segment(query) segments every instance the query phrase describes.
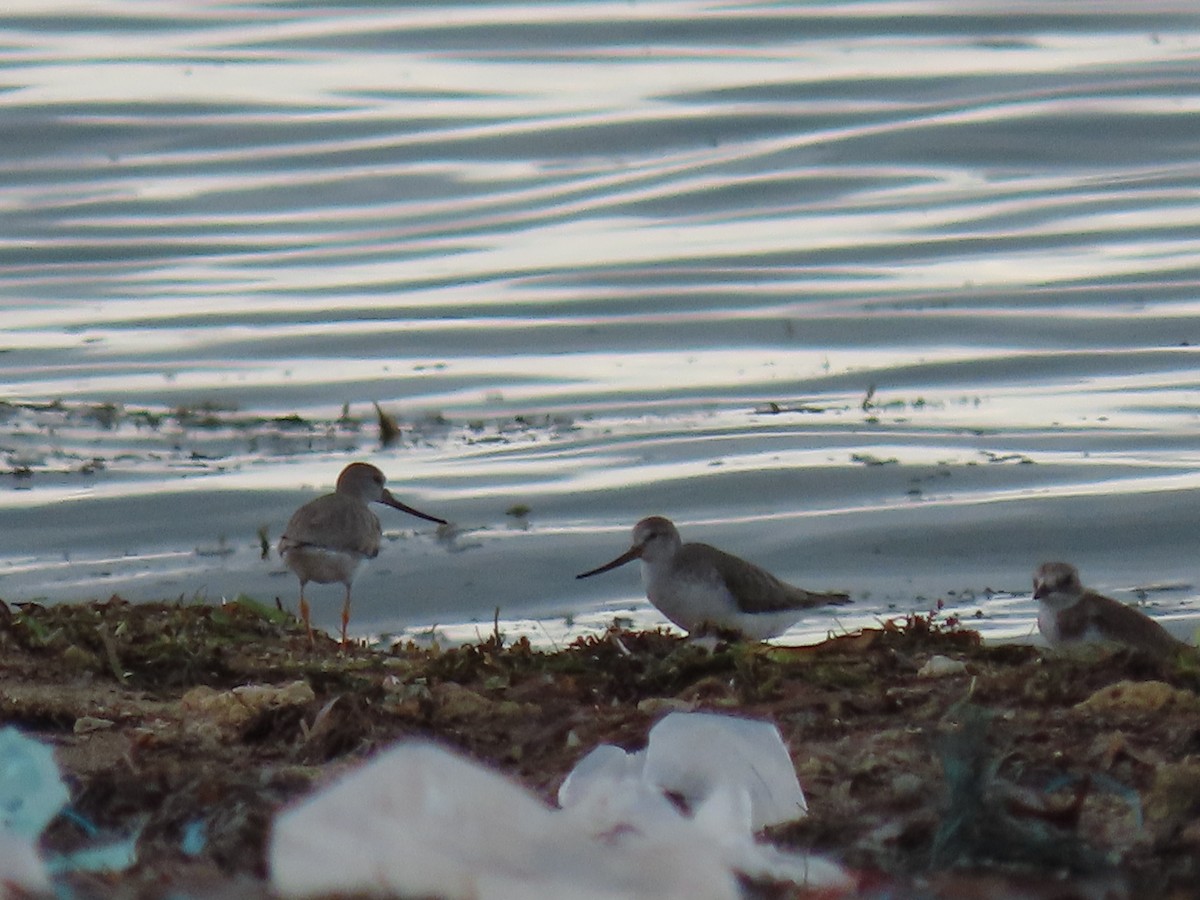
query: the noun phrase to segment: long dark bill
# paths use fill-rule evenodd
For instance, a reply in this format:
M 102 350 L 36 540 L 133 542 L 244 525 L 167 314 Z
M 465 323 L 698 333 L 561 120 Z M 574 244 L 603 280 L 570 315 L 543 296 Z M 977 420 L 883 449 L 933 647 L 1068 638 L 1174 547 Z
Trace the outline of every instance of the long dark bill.
M 448 524 L 445 520 L 422 512 L 405 504 L 398 500 L 389 492 L 385 491 L 382 500 L 385 504 L 401 511 L 422 519 L 441 524 Z
M 576 578 L 581 579 L 606 572 L 621 566 L 641 556 L 641 550 L 637 547 L 633 547 L 617 558 L 597 568 L 584 573 L 578 574 Z

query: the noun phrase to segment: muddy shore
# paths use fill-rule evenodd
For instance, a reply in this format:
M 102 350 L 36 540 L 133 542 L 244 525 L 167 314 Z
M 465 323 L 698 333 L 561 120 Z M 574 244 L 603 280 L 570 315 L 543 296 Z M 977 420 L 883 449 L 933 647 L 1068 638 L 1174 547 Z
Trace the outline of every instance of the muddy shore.
M 495 633 L 477 645 L 454 648 L 342 648 L 323 635 L 313 648 L 290 615 L 252 602 L 133 604 L 114 598 L 104 603 L 0 606 L 0 719 L 54 746 L 71 792 L 72 816 L 56 818 L 42 838 L 45 853 L 66 852 L 108 837 L 137 836 L 137 863 L 123 872 L 66 875 L 78 897 L 268 896 L 263 850 L 274 813 L 332 776 L 402 737 L 429 736 L 504 771 L 548 800 L 574 762 L 599 741 L 637 747 L 655 720 L 673 708 L 723 711 L 765 718 L 779 725 L 809 801 L 809 816 L 769 835 L 780 846 L 811 849 L 840 861 L 856 874 L 862 896 L 978 897 L 991 890 L 1032 897 L 1189 896 L 1200 875 L 1200 668 L 1194 657 L 1162 662 L 1133 652 L 1104 649 L 1054 655 L 1030 646 L 984 644 L 975 633 L 937 615 L 907 617 L 810 647 L 719 646 L 712 652 L 665 633 L 615 631 L 548 653 Z M 804 896 L 788 888 L 757 886 L 768 897 Z

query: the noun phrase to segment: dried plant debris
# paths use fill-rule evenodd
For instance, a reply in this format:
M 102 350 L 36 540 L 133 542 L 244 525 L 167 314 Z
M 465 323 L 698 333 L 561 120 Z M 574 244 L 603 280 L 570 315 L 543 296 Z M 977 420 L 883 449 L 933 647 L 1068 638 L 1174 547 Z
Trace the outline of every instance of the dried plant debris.
M 377 402 L 373 404 L 377 419 L 379 434 L 380 446 L 385 449 L 397 443 L 401 436 L 401 428 L 395 416 L 383 410 Z
M 644 747 L 650 728 L 672 710 L 727 712 L 763 719 L 780 728 L 808 802 L 808 817 L 768 829 L 780 849 L 820 853 L 859 874 L 864 895 L 955 897 L 1054 886 L 1058 896 L 1086 896 L 1100 874 L 1113 897 L 1187 895 L 1200 876 L 1200 804 L 1195 803 L 1200 730 L 1195 704 L 1200 672 L 1188 658 L 1164 663 L 1127 650 L 1088 656 L 1046 654 L 1031 646 L 990 646 L 955 622 L 915 615 L 806 648 L 720 642 L 711 650 L 668 633 L 614 630 L 551 652 L 495 634 L 478 644 L 442 650 L 406 645 L 343 648 L 323 634 L 312 648 L 298 622 L 284 611 L 244 598 L 218 606 L 192 602 L 129 604 L 116 597 L 95 604 L 0 606 L 0 719 L 53 746 L 70 792 L 70 814 L 53 820 L 39 845 L 46 854 L 72 852 L 88 842 L 79 821 L 110 835 L 135 837 L 136 861 L 121 875 L 78 873 L 64 877 L 74 897 L 267 896 L 264 852 L 270 823 L 280 810 L 405 737 L 428 738 L 501 770 L 549 803 L 577 760 L 603 742 L 631 751 Z M 933 658 L 960 663 L 945 678 L 927 676 Z
M 224 470 L 257 458 L 291 458 L 298 452 L 346 453 L 365 449 L 371 444 L 372 418 L 378 429 L 379 447 L 395 447 L 402 438 L 414 444 L 552 441 L 579 429 L 574 420 L 565 416 L 504 415 L 482 420 L 456 421 L 436 412 L 421 414 L 406 422 L 377 403 L 345 404 L 336 418 L 305 417 L 294 413 L 266 416 L 249 413 L 219 401 L 204 401 L 183 407 L 133 408 L 117 404 L 55 401 L 45 403 L 0 401 L 0 420 L 6 424 L 8 439 L 0 451 L 0 472 L 22 482 L 43 476 L 101 478 L 118 474 L 151 474 Z

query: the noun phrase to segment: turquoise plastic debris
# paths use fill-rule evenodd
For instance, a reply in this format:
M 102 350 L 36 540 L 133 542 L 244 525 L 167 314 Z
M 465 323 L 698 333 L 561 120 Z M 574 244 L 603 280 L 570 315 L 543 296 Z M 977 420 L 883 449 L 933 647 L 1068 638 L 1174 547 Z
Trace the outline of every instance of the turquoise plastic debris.
M 205 820 L 194 820 L 185 825 L 181 841 L 181 849 L 184 854 L 192 857 L 199 856 L 204 850 L 207 840 L 207 826 Z
M 55 818 L 69 800 L 69 792 L 62 779 L 51 747 L 25 735 L 13 726 L 0 729 L 0 827 L 33 840 L 39 836 L 51 820 Z
M 135 864 L 137 860 L 137 843 L 140 833 L 140 828 L 129 837 L 108 844 L 87 847 L 68 854 L 56 855 L 47 860 L 47 867 L 52 875 L 81 872 L 98 873 L 121 872 Z
M 0 830 L 7 830 L 34 842 L 53 818 L 62 812 L 91 838 L 99 836 L 98 829 L 74 812 L 65 808 L 70 794 L 62 779 L 51 747 L 23 734 L 15 727 L 0 728 Z M 46 860 L 46 869 L 53 874 L 72 872 L 112 872 L 125 870 L 136 862 L 136 846 L 140 828 L 131 836 L 106 844 L 89 846 L 68 854 L 56 855 Z

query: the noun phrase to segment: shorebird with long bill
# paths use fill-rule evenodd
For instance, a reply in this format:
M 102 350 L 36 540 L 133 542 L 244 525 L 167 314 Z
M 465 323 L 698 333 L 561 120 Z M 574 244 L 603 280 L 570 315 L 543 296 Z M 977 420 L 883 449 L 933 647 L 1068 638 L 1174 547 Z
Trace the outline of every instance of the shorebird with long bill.
M 665 517 L 654 516 L 643 519 L 634 526 L 631 548 L 605 565 L 575 576 L 585 578 L 612 570 L 638 558 L 642 564 L 642 576 L 648 598 L 669 620 L 690 634 L 735 632 L 748 639 L 759 640 L 777 636 L 799 620 L 805 610 L 818 606 L 851 602 L 844 593 L 816 593 L 793 586 L 753 564 L 704 543 L 683 543 L 675 525 Z
M 1107 642 L 1136 648 L 1155 656 L 1170 656 L 1191 647 L 1167 632 L 1160 624 L 1138 609 L 1084 588 L 1076 566 L 1063 562 L 1047 562 L 1038 567 L 1033 578 L 1033 597 L 1038 603 L 1038 629 L 1052 647 L 1074 643 Z
M 345 590 L 341 621 L 341 642 L 346 646 L 351 600 L 351 584 L 362 560 L 375 558 L 379 552 L 382 535 L 380 520 L 367 506 L 372 502 L 380 503 L 425 520 L 446 525 L 444 520 L 417 510 L 397 500 L 385 486 L 385 476 L 377 467 L 358 461 L 345 467 L 338 477 L 334 493 L 326 494 L 303 505 L 292 515 L 278 545 L 279 555 L 300 580 L 300 614 L 308 633 L 310 644 L 314 640 L 305 588 L 310 581 L 322 584 L 343 583 Z

